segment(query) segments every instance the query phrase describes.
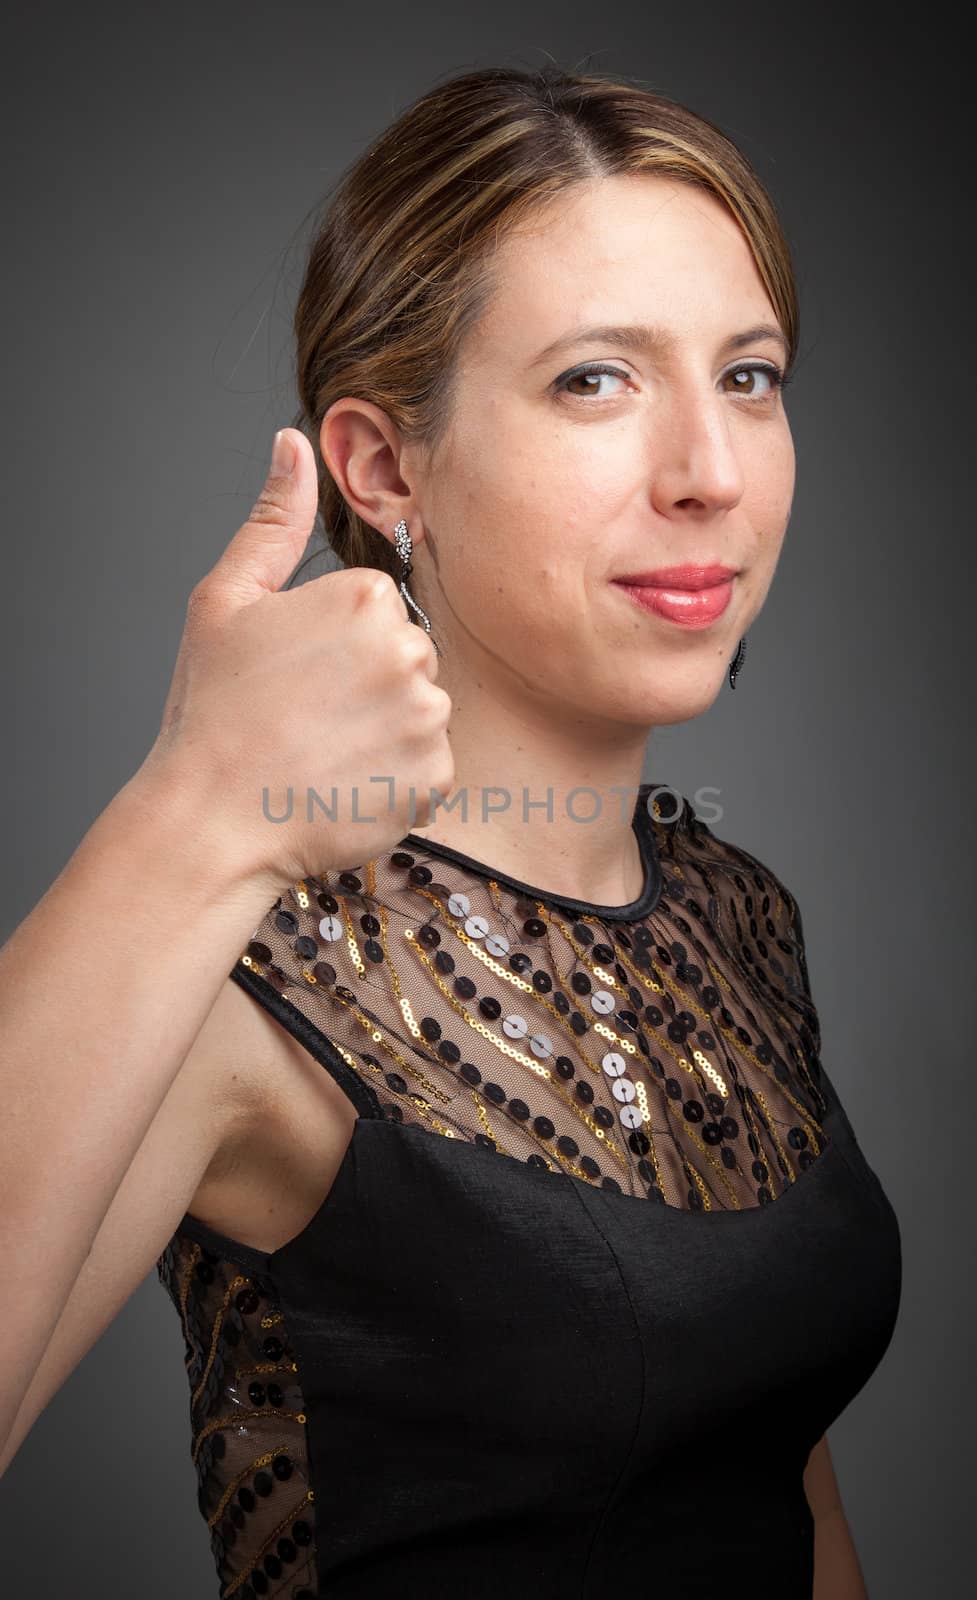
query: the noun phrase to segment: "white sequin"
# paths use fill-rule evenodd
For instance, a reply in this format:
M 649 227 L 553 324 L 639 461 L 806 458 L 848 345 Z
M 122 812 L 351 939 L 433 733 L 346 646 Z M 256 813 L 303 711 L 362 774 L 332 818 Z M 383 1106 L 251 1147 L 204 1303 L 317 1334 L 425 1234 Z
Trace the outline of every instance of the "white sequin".
M 475 915 L 466 917 L 464 927 L 470 937 L 478 939 L 482 938 L 488 933 L 489 925 L 487 920 L 483 916 Z
M 636 1096 L 636 1086 L 631 1079 L 624 1077 L 619 1077 L 611 1084 L 611 1092 L 618 1101 L 627 1103 L 633 1101 Z
M 318 926 L 319 933 L 323 939 L 332 942 L 339 940 L 343 934 L 342 921 L 336 915 L 327 915 L 320 920 Z
M 485 947 L 488 952 L 494 956 L 503 956 L 507 954 L 510 948 L 510 944 L 503 934 L 493 933 L 488 936 L 485 943 Z
M 593 1010 L 602 1015 L 609 1013 L 614 1009 L 615 1001 L 613 995 L 606 990 L 596 990 L 590 997 Z
M 468 896 L 460 892 L 454 892 L 448 897 L 447 906 L 453 916 L 467 917 L 471 909 L 471 902 Z
M 620 1076 L 627 1071 L 627 1064 L 624 1057 L 618 1052 L 608 1052 L 602 1058 L 602 1066 L 605 1073 L 610 1077 L 615 1078 Z
M 545 1058 L 552 1054 L 553 1045 L 549 1037 L 541 1034 L 536 1034 L 529 1041 L 529 1047 L 533 1054 L 539 1058 Z
M 623 1106 L 619 1114 L 619 1119 L 623 1126 L 632 1129 L 637 1128 L 641 1123 L 643 1119 L 641 1108 L 636 1104 L 628 1104 Z
M 525 1018 L 518 1014 L 510 1014 L 503 1019 L 502 1025 L 504 1033 L 513 1038 L 523 1038 L 528 1031 L 528 1025 Z

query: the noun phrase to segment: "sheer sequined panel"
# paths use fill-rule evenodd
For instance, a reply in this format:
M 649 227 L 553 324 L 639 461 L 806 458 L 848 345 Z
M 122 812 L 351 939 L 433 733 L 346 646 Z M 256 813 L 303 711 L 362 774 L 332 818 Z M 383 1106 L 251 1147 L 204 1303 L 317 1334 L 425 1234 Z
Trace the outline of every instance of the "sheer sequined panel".
M 480 1142 L 501 1154 L 633 1196 L 685 1209 L 747 1209 L 775 1201 L 826 1148 L 817 1015 L 810 997 L 797 904 L 771 871 L 697 822 L 687 799 L 677 821 L 650 820 L 665 887 L 653 909 L 636 922 L 567 911 L 412 840 L 360 868 L 304 881 L 283 894 L 257 928 L 237 967 L 269 984 L 336 1049 L 348 1068 L 371 1087 L 386 1118 L 425 1126 L 434 1135 Z
M 314 1509 L 309 1481 L 304 1410 L 298 1374 L 284 1321 L 266 1282 L 190 1240 L 176 1234 L 157 1261 L 157 1274 L 180 1316 L 191 1397 L 192 1454 L 198 1478 L 198 1505 L 209 1529 L 222 1599 L 253 1600 L 259 1596 L 314 1600 L 317 1592 Z

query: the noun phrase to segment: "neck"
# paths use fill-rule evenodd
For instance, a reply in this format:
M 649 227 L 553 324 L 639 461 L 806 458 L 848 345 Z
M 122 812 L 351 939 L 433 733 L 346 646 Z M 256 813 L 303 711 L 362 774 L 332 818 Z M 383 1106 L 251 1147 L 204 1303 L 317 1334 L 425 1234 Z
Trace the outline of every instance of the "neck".
M 632 824 L 649 730 L 622 726 L 600 728 L 567 709 L 562 718 L 551 704 L 507 701 L 478 684 L 450 682 L 451 670 L 440 667 L 438 679 L 451 695 L 453 708 L 448 732 L 455 764 L 455 784 L 447 802 L 439 803 L 429 822 L 410 831 L 457 850 L 520 881 L 540 886 L 553 894 L 600 905 L 625 905 L 639 897 L 645 879 L 639 846 Z

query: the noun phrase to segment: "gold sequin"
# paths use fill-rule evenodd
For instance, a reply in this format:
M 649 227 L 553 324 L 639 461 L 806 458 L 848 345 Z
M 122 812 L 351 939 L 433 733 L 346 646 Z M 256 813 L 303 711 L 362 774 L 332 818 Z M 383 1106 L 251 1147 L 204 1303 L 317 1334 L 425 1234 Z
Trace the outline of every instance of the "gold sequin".
M 661 887 L 658 902 L 634 922 L 585 911 L 569 920 L 559 900 L 510 887 L 499 875 L 413 844 L 402 863 L 396 850 L 365 864 L 358 892 L 330 873 L 295 884 L 257 930 L 289 998 L 372 1087 L 382 1110 L 451 1138 L 483 1138 L 516 1160 L 534 1160 L 597 1185 L 615 1182 L 634 1199 L 650 1193 L 672 1205 L 738 1209 L 776 1199 L 825 1148 L 815 1057 L 808 1059 L 818 1023 L 804 985 L 792 898 L 771 872 L 694 820 L 688 803 L 679 819 L 651 822 Z M 323 948 L 322 960 L 337 972 L 335 984 L 320 982 L 309 960 L 296 960 L 295 935 L 276 923 L 273 911 L 288 908 L 302 937 L 318 942 L 316 899 L 328 893 L 340 907 L 345 937 Z M 366 960 L 360 938 L 361 919 L 371 915 L 383 960 Z M 521 925 L 532 916 L 538 924 L 524 940 Z M 478 938 L 471 917 L 479 917 L 487 935 Z
M 687 802 L 680 819 L 652 825 L 660 896 L 636 920 L 572 907 L 412 842 L 365 864 L 359 891 L 333 873 L 299 880 L 273 905 L 240 958 L 241 970 L 289 1003 L 282 1020 L 298 1015 L 320 1036 L 322 1060 L 340 1058 L 373 1094 L 378 1114 L 432 1138 L 488 1144 L 505 1162 L 526 1163 L 628 1199 L 710 1212 L 773 1204 L 825 1150 L 817 1015 L 808 989 L 795 902 L 772 872 L 695 821 Z M 160 1274 L 181 1317 L 191 1387 L 192 1451 L 225 1596 L 235 1595 L 312 1500 L 301 1377 L 282 1314 L 259 1281 L 178 1235 L 159 1260 Z M 288 1589 L 318 1591 L 314 1540 L 288 1572 Z M 318 927 L 324 895 L 340 908 L 342 938 L 324 941 Z M 277 1372 L 293 1407 L 241 1404 L 272 1386 Z

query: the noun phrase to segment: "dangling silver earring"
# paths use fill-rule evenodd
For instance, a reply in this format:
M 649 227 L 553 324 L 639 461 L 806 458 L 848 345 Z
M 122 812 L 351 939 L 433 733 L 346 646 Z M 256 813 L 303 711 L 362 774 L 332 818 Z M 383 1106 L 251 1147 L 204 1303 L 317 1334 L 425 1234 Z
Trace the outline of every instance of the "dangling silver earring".
M 746 636 L 739 640 L 736 652 L 729 666 L 729 680 L 731 689 L 735 691 L 736 683 L 736 678 L 742 667 L 746 654 Z
M 412 543 L 405 519 L 400 519 L 394 530 L 394 536 L 397 553 L 403 565 L 403 571 L 399 591 L 408 606 L 417 613 L 426 631 L 431 638 L 438 656 L 442 653 L 432 633 L 430 620 L 408 590 L 407 581 L 412 572 Z

